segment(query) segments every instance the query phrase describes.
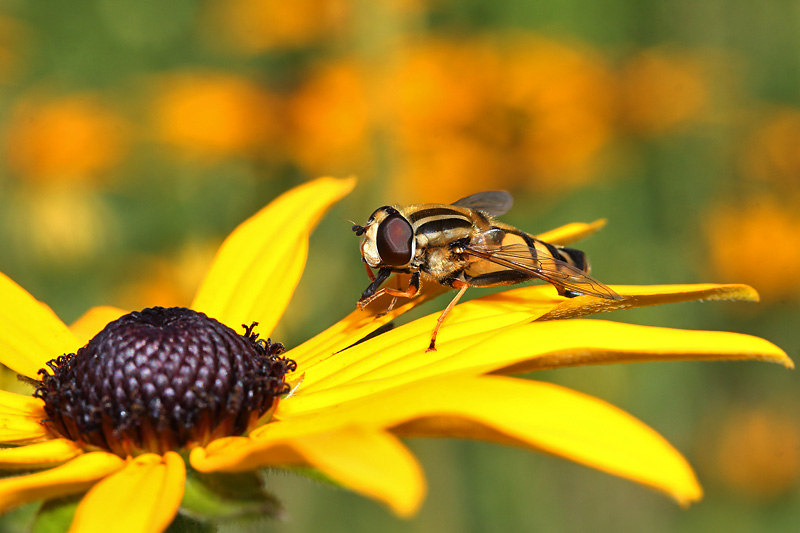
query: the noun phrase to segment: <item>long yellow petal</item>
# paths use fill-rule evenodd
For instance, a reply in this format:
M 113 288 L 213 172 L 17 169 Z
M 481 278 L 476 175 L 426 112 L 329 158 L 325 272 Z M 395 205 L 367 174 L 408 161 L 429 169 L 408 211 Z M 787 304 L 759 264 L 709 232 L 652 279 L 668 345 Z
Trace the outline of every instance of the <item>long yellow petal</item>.
M 454 436 L 527 446 L 554 454 L 664 491 L 683 503 L 697 500 L 702 494 L 690 467 L 679 453 L 654 431 L 628 414 L 600 400 L 551 384 L 494 376 L 481 376 L 423 380 L 348 402 L 332 404 L 316 412 L 307 414 L 295 413 L 284 421 L 267 425 L 252 432 L 252 439 L 300 439 L 316 431 L 334 431 L 338 427 L 358 424 L 368 428 L 389 428 L 399 436 Z
M 355 179 L 321 178 L 293 189 L 279 197 L 239 226 L 223 243 L 192 304 L 193 309 L 203 312 L 235 329 L 255 321 L 259 322 L 258 333 L 267 338 L 282 315 L 301 276 L 307 256 L 309 234 L 322 216 L 333 204 L 351 191 L 355 184 Z
M 702 491 L 690 466 L 680 453 L 655 431 L 630 415 L 603 401 L 553 384 L 498 377 L 486 377 L 477 379 L 457 379 L 444 381 L 419 393 L 419 397 L 410 399 L 408 394 L 396 394 L 392 403 L 381 402 L 380 410 L 388 410 L 411 421 L 399 425 L 395 431 L 402 436 L 441 436 L 470 438 L 529 446 L 663 491 L 684 505 L 700 499 Z M 365 407 L 380 416 L 376 409 L 365 402 Z M 416 412 L 415 403 L 421 404 L 423 413 Z
M 399 305 L 390 311 L 382 314 L 388 307 L 391 297 L 381 297 L 372 302 L 365 310 L 355 310 L 346 317 L 324 331 L 295 348 L 287 356 L 304 366 L 327 358 L 333 354 L 357 342 L 379 328 L 405 312 L 448 291 L 445 287 L 430 284 L 423 287 L 422 291 L 418 296 Z M 400 281 L 400 286 L 407 286 L 407 282 Z M 401 280 L 406 280 L 409 276 L 400 276 Z
M 300 373 L 304 374 L 303 388 L 327 387 L 353 380 L 358 374 L 373 377 L 374 368 L 392 366 L 397 359 L 400 366 L 418 365 L 423 366 L 490 337 L 489 333 L 504 328 L 529 322 L 571 318 L 626 308 L 694 300 L 740 300 L 751 301 L 757 298 L 757 292 L 745 285 L 697 284 L 693 285 L 639 286 L 615 286 L 627 299 L 618 301 L 586 296 L 569 299 L 559 296 L 551 285 L 540 285 L 511 290 L 479 298 L 457 306 L 448 316 L 438 337 L 436 353 L 425 353 L 438 313 L 433 314 L 374 339 L 367 344 L 338 352 L 363 337 L 383 322 L 385 316 L 373 322 L 371 316 L 362 316 L 355 312 L 336 325 L 287 354 L 298 362 Z M 527 339 L 523 342 L 531 343 L 533 339 Z
M 20 505 L 34 501 L 54 498 L 82 492 L 86 490 L 98 481 L 124 466 L 124 461 L 116 455 L 104 452 L 94 452 L 78 456 L 65 464 L 49 470 L 29 475 L 0 479 L 0 512 L 4 512 Z
M 31 397 L 0 390 L 0 443 L 20 443 L 38 440 L 49 437 L 49 433 L 41 421 L 48 417 L 44 411 L 42 400 Z
M 589 223 L 571 223 L 560 227 L 537 235 L 537 238 L 552 244 L 564 246 L 585 238 L 591 235 L 606 225 L 606 219 L 599 219 Z
M 182 499 L 186 474 L 185 465 L 182 458 L 176 452 L 167 452 L 163 457 L 155 454 L 144 454 L 130 461 L 125 467 L 95 485 L 81 501 L 77 509 L 70 533 L 104 533 L 112 529 L 116 532 L 133 533 L 157 533 L 165 530 L 173 520 Z
M 410 516 L 416 512 L 425 495 L 425 479 L 416 459 L 396 437 L 378 428 L 369 429 L 355 425 L 326 432 L 308 433 L 299 438 L 271 440 L 267 431 L 259 440 L 239 439 L 214 444 L 205 449 L 195 448 L 191 454 L 191 465 L 199 471 L 240 471 L 271 465 L 281 466 L 297 464 L 312 466 L 337 483 L 363 495 L 384 502 L 399 516 Z
M 573 318 L 599 313 L 639 307 L 676 303 L 697 300 L 735 300 L 755 302 L 759 300 L 758 294 L 752 287 L 741 284 L 690 284 L 688 285 L 666 285 L 634 286 L 614 285 L 610 287 L 624 297 L 622 300 L 611 300 L 589 296 L 582 296 L 574 298 L 566 298 L 547 312 L 541 315 L 537 320 L 551 320 Z M 522 293 L 516 295 L 524 297 Z
M 409 384 L 424 378 L 462 374 L 517 373 L 540 369 L 592 364 L 651 361 L 684 360 L 758 360 L 774 362 L 790 367 L 794 364 L 780 348 L 762 338 L 729 332 L 678 330 L 585 319 L 521 323 L 482 332 L 483 320 L 472 326 L 478 331 L 471 334 L 461 330 L 470 328 L 470 322 L 455 324 L 453 334 L 462 338 L 442 345 L 437 351 L 426 353 L 419 348 L 425 344 L 433 320 L 419 320 L 341 353 L 309 369 L 299 369 L 306 377 L 292 396 L 279 403 L 275 415 L 282 419 Z M 324 368 L 323 377 L 317 380 L 314 375 L 317 368 Z M 328 372 L 333 366 L 338 372 Z
M 74 352 L 79 346 L 75 337 L 68 328 L 47 305 L 39 301 L 5 275 L 0 273 L 0 354 L 0 362 L 18 373 L 35 379 L 39 369 L 45 366 L 46 362 L 62 354 Z
M 78 340 L 78 346 L 84 346 L 109 323 L 128 313 L 126 311 L 115 307 L 107 306 L 99 306 L 90 309 L 74 322 L 70 325 L 70 329 Z
M 83 449 L 73 441 L 66 439 L 51 439 L 43 442 L 16 447 L 0 449 L 0 469 L 10 469 L 15 468 L 34 469 L 57 464 L 65 462 L 83 453 Z

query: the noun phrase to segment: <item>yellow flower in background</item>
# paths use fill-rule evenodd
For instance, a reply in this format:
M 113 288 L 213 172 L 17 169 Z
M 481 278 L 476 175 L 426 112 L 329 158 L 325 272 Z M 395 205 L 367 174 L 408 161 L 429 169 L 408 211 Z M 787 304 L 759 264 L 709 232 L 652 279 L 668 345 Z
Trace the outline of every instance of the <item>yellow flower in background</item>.
M 490 175 L 497 187 L 537 190 L 562 190 L 584 182 L 592 176 L 601 152 L 611 139 L 616 113 L 616 86 L 603 58 L 584 47 L 526 34 L 500 43 L 486 39 L 468 42 L 426 41 L 400 52 L 396 67 L 386 80 L 384 108 L 389 136 L 396 144 L 397 176 L 394 194 L 401 202 L 410 201 L 409 191 L 426 195 L 413 201 L 432 201 L 447 195 L 469 194 Z
M 520 167 L 514 174 L 520 176 L 520 186 L 536 189 L 562 189 L 584 183 L 592 176 L 597 167 L 596 159 L 612 137 L 616 110 L 616 83 L 606 61 L 601 55 L 581 44 L 562 42 L 534 36 L 525 36 L 511 42 L 503 79 L 504 90 L 497 90 L 505 111 L 509 143 L 513 145 L 515 137 L 519 136 Z
M 621 72 L 620 93 L 622 119 L 625 125 L 633 131 L 645 135 L 661 134 L 698 117 L 707 105 L 709 96 L 708 66 L 699 58 L 690 55 L 666 50 L 653 49 L 640 52 L 628 60 Z
M 727 487 L 751 500 L 775 500 L 793 489 L 800 481 L 800 425 L 794 415 L 762 407 L 740 407 L 729 408 L 722 418 L 709 423 L 711 434 L 704 453 L 708 456 L 704 462 L 711 466 L 713 476 Z
M 119 307 L 126 309 L 136 309 L 148 306 L 181 307 L 190 304 L 196 290 L 203 278 L 210 262 L 214 255 L 218 242 L 190 242 L 163 256 L 135 256 L 126 261 L 126 267 L 129 280 L 116 291 L 115 300 Z
M 726 280 L 739 280 L 755 286 L 766 300 L 775 301 L 800 298 L 800 246 L 796 243 L 800 231 L 800 217 L 796 204 L 776 201 L 766 195 L 745 205 L 734 204 L 721 206 L 711 213 L 706 224 L 709 258 L 709 265 L 714 275 Z M 756 258 L 768 258 L 767 262 Z
M 287 140 L 289 151 L 296 162 L 309 173 L 314 174 L 339 168 L 344 169 L 360 168 L 366 173 L 371 162 L 372 154 L 369 134 L 373 118 L 368 97 L 368 77 L 357 61 L 344 61 L 325 63 L 312 73 L 298 88 L 291 92 L 286 107 L 288 115 L 288 131 Z
M 61 182 L 22 187 L 9 195 L 9 199 L 13 199 L 9 208 L 0 215 L 3 225 L 18 250 L 26 250 L 26 255 L 47 263 L 56 263 L 61 266 L 80 263 L 96 256 L 118 237 L 117 218 L 98 192 L 90 184 L 77 184 Z
M 45 306 L 4 276 L 0 280 L 0 360 L 19 374 L 43 381 L 36 398 L 0 391 L 0 441 L 21 446 L 0 449 L 0 468 L 41 471 L 0 480 L 0 508 L 4 511 L 24 503 L 88 491 L 78 504 L 73 525 L 74 531 L 96 531 L 113 523 L 122 531 L 160 531 L 168 526 L 182 502 L 185 481 L 202 473 L 250 471 L 264 467 L 309 466 L 339 485 L 383 502 L 401 516 L 414 514 L 426 494 L 421 467 L 399 438 L 433 436 L 474 438 L 545 451 L 661 490 L 685 505 L 701 497 L 701 490 L 686 460 L 650 427 L 601 400 L 552 384 L 501 376 L 510 373 L 586 364 L 679 359 L 757 359 L 793 366 L 784 352 L 764 339 L 734 333 L 667 329 L 578 318 L 586 315 L 619 309 L 698 299 L 757 299 L 755 291 L 743 285 L 613 286 L 626 300 L 614 301 L 585 296 L 569 299 L 558 296 L 552 286 L 532 286 L 480 298 L 454 308 L 439 335 L 436 352 L 425 352 L 438 312 L 369 339 L 364 337 L 419 302 L 417 298 L 377 319 L 372 311 L 356 311 L 310 340 L 283 354 L 297 364 L 294 373 L 270 375 L 273 393 L 284 392 L 283 379 L 292 387 L 280 401 L 228 411 L 216 426 L 205 417 L 200 424 L 163 427 L 165 406 L 175 405 L 180 417 L 217 399 L 203 389 L 190 389 L 176 400 L 177 383 L 202 365 L 183 365 L 176 352 L 186 352 L 186 357 L 226 350 L 191 332 L 165 356 L 163 366 L 177 372 L 166 377 L 150 356 L 163 348 L 128 335 L 132 314 L 102 327 L 125 312 L 109 308 L 93 309 L 69 329 Z M 351 190 L 355 181 L 323 178 L 289 191 L 238 227 L 224 242 L 189 309 L 174 311 L 212 325 L 217 335 L 274 355 L 274 344 L 258 340 L 250 329 L 241 337 L 226 327 L 259 322 L 258 332 L 267 337 L 283 313 L 305 266 L 309 233 L 328 207 Z M 72 412 L 97 413 L 79 402 L 64 402 L 56 423 L 41 423 L 55 408 L 39 398 L 69 398 L 99 380 L 113 382 L 112 402 L 136 401 L 145 394 L 161 417 L 140 419 L 142 423 L 111 425 L 103 418 L 98 427 L 71 423 Z M 52 359 L 75 351 L 93 337 L 84 350 L 92 351 L 97 342 L 130 358 L 104 372 L 77 357 Z M 564 245 L 592 232 L 599 224 L 573 224 L 540 236 L 550 242 Z M 82 366 L 94 378 L 73 382 L 57 369 Z M 238 355 L 230 368 L 234 387 L 248 383 L 236 369 L 250 359 Z M 124 325 L 116 345 L 107 332 L 117 330 Z M 233 393 L 231 399 L 240 402 L 248 395 Z M 197 310 L 221 322 L 198 318 Z M 111 418 L 121 411 L 99 409 Z M 154 319 L 135 326 L 146 330 Z M 143 316 L 167 311 L 145 310 Z M 284 370 L 295 367 L 284 359 Z M 134 387 L 125 376 L 143 385 Z
M 800 182 L 797 178 L 800 174 L 800 152 L 796 149 L 800 141 L 800 110 L 795 108 L 782 108 L 773 111 L 760 118 L 753 128 L 753 132 L 741 149 L 741 167 L 745 176 L 776 186 L 784 198 L 789 197 L 800 200 Z
M 47 183 L 55 181 L 78 182 L 93 182 L 118 163 L 126 155 L 128 144 L 128 124 L 112 109 L 93 94 L 74 94 L 66 96 L 50 98 L 32 97 L 21 100 L 14 105 L 5 128 L 5 148 L 7 163 L 12 170 L 28 180 Z
M 155 94 L 151 109 L 156 139 L 161 142 L 178 150 L 180 154 L 203 160 L 212 160 L 233 156 L 257 156 L 266 154 L 277 131 L 275 97 L 255 83 L 242 76 L 219 72 L 201 71 L 187 71 L 168 74 L 155 80 L 153 86 Z

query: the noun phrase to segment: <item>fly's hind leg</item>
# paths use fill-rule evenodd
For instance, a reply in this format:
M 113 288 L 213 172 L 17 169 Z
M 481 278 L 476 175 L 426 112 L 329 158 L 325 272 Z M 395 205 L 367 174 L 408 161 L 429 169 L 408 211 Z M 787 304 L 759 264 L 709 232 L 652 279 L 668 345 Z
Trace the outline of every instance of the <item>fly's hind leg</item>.
M 470 286 L 467 282 L 461 281 L 454 281 L 451 286 L 460 290 L 442 313 L 437 320 L 437 322 L 432 334 L 429 346 L 426 352 L 435 351 L 436 349 L 435 345 L 438 332 L 441 327 L 444 320 L 447 315 L 457 303 L 463 295 L 466 290 Z

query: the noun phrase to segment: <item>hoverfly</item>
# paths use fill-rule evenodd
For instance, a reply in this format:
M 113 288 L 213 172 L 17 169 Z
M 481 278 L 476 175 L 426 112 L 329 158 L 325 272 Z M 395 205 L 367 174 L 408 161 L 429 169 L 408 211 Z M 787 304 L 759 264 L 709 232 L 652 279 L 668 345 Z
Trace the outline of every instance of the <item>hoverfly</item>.
M 623 298 L 607 286 L 588 275 L 589 267 L 585 254 L 579 250 L 553 245 L 493 218 L 508 212 L 513 202 L 511 195 L 504 191 L 487 191 L 465 197 L 452 204 L 423 204 L 407 206 L 383 206 L 374 211 L 364 226 L 354 224 L 352 230 L 363 238 L 360 249 L 371 283 L 362 294 L 356 305 L 361 309 L 384 293 L 394 297 L 386 312 L 392 309 L 399 297 L 412 298 L 418 293 L 423 280 L 460 290 L 437 320 L 427 351 L 435 350 L 436 337 L 444 319 L 469 287 L 487 287 L 514 284 L 537 278 L 553 284 L 561 296 L 573 297 L 585 294 L 618 301 Z M 379 288 L 394 272 L 411 274 L 407 290 Z M 375 275 L 371 269 L 379 269 Z

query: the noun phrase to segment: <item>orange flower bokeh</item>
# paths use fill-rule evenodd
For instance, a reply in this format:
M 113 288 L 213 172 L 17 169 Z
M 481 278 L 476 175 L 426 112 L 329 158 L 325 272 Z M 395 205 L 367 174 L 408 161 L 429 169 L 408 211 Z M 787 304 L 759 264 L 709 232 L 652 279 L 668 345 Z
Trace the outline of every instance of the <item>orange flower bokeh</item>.
M 640 52 L 627 61 L 620 75 L 622 115 L 623 124 L 633 132 L 643 135 L 653 135 L 662 134 L 699 116 L 708 104 L 709 93 L 708 67 L 701 59 L 690 55 L 652 49 Z
M 190 157 L 212 161 L 222 158 L 240 156 L 261 156 L 270 149 L 270 142 L 277 134 L 276 106 L 274 96 L 246 77 L 221 72 L 199 71 L 184 71 L 171 73 L 154 80 L 155 95 L 151 110 L 155 138 L 161 142 L 178 150 L 180 154 Z
M 46 98 L 32 96 L 18 101 L 14 106 L 5 129 L 7 163 L 11 170 L 34 182 L 62 181 L 75 182 L 94 182 L 121 161 L 128 151 L 128 123 L 94 94 L 74 94 L 60 97 Z
M 740 409 L 733 411 L 721 421 L 713 441 L 705 452 L 717 478 L 737 494 L 756 500 L 774 500 L 794 488 L 800 481 L 800 425 L 795 418 L 772 410 L 753 408 Z
M 351 173 L 370 174 L 372 155 L 370 141 L 373 113 L 368 94 L 369 81 L 363 67 L 355 61 L 344 60 L 337 62 L 329 62 L 312 72 L 298 88 L 289 94 L 286 108 L 288 115 L 288 130 L 287 140 L 291 157 L 310 175 L 329 173 Z
M 583 47 L 532 36 L 526 36 L 501 44 L 479 40 L 468 42 L 431 41 L 406 49 L 386 82 L 384 107 L 391 139 L 396 142 L 397 184 L 395 194 L 402 199 L 412 190 L 417 200 L 434 200 L 474 192 L 490 178 L 494 187 L 558 190 L 581 183 L 591 176 L 595 159 L 611 138 L 615 112 L 615 85 L 612 74 L 600 56 Z
M 800 234 L 800 209 L 776 201 L 769 197 L 762 197 L 745 206 L 725 205 L 711 213 L 706 226 L 710 264 L 715 276 L 724 280 L 737 280 L 751 285 L 757 289 L 764 300 L 797 299 L 800 295 L 800 246 L 796 237 Z

